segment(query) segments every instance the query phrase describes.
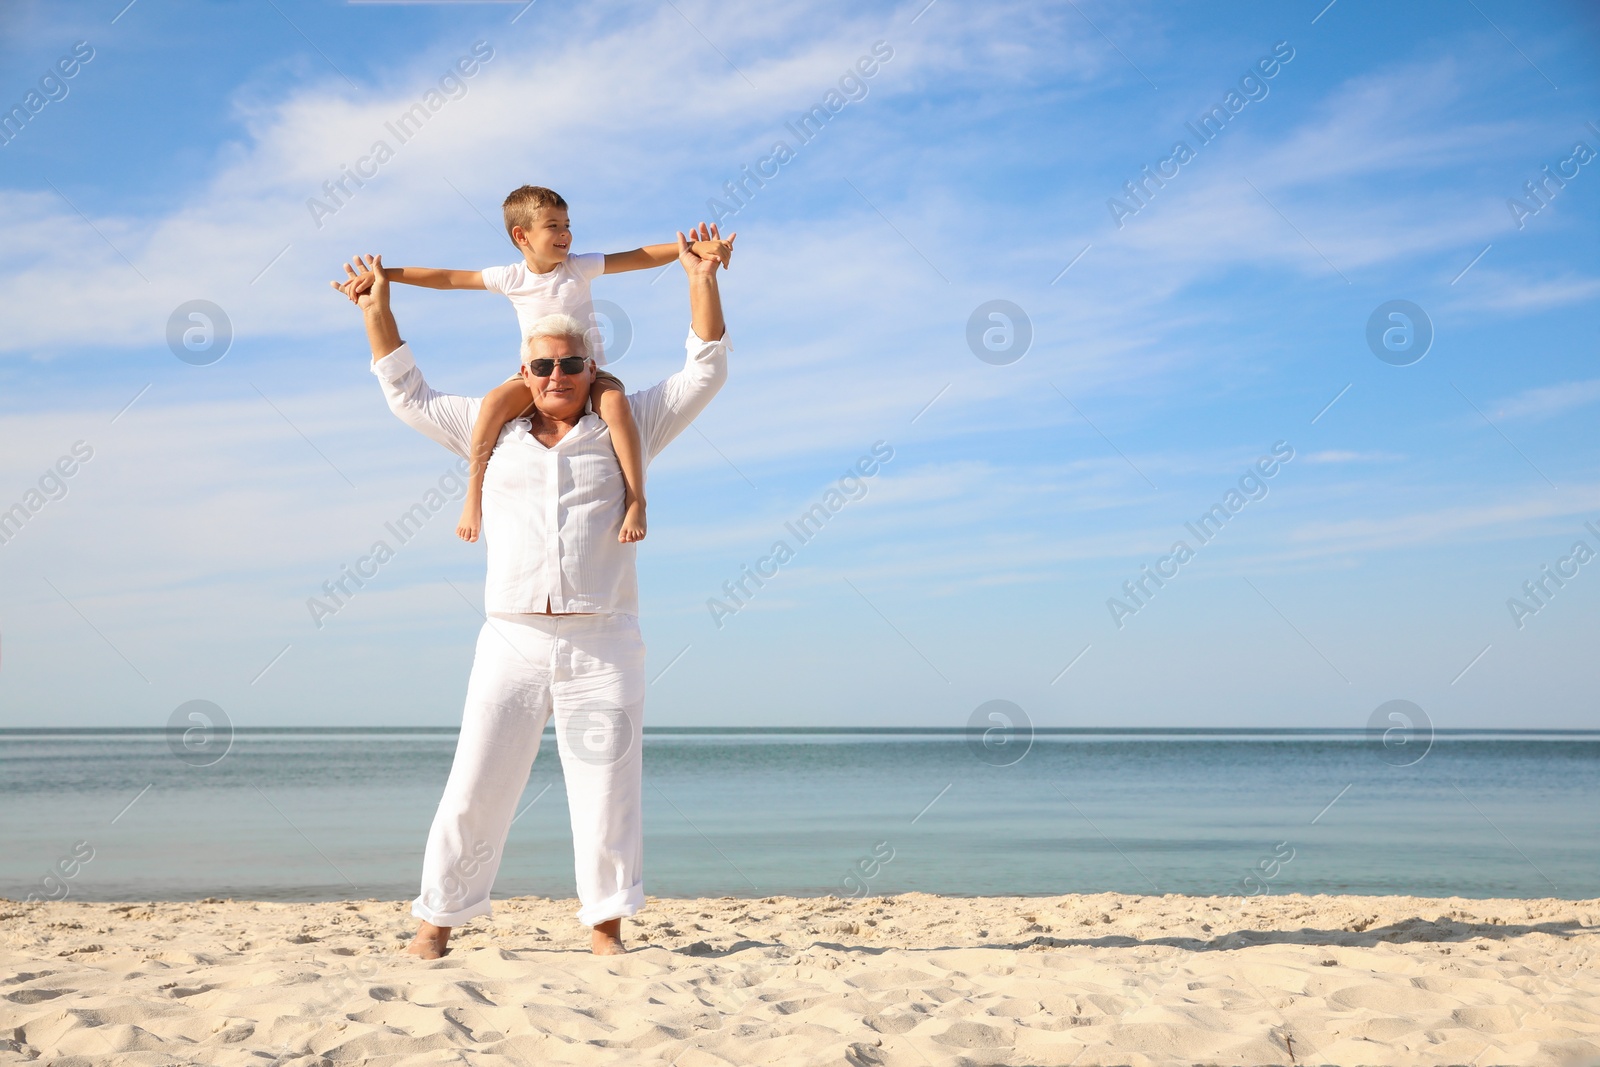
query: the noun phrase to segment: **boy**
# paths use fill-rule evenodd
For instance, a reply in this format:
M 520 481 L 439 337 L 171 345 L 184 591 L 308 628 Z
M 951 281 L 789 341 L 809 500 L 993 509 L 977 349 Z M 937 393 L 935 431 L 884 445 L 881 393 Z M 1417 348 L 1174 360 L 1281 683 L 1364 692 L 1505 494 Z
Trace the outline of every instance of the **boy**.
M 438 289 L 478 289 L 502 293 L 512 301 L 524 334 L 535 320 L 558 311 L 592 324 L 590 281 L 598 275 L 658 267 L 678 259 L 676 243 L 646 246 L 622 253 L 570 255 L 571 233 L 567 202 L 558 194 L 545 187 L 522 186 L 505 199 L 502 212 L 509 237 L 523 255 L 523 262 L 476 272 L 412 267 L 390 268 L 387 273 L 391 281 Z M 598 333 L 591 334 L 591 350 L 597 369 L 590 396 L 593 409 L 608 426 L 625 484 L 625 513 L 618 538 L 623 544 L 642 540 L 647 532 L 642 445 L 620 380 L 599 368 L 606 362 Z M 529 391 L 518 374 L 486 395 L 472 433 L 469 485 L 457 533 L 462 540 L 476 542 L 481 528 L 482 492 L 486 463 L 505 424 L 521 416 L 529 407 Z M 735 234 L 724 240 L 712 233 L 715 239 L 694 241 L 691 248 L 704 259 L 715 256 L 727 267 Z

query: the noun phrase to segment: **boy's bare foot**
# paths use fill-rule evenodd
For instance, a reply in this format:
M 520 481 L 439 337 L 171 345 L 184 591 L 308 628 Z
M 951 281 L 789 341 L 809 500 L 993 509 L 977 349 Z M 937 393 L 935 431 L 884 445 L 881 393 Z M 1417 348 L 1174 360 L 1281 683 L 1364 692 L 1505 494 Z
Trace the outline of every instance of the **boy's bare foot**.
M 618 540 L 622 543 L 634 543 L 645 538 L 647 530 L 645 503 L 636 500 L 627 504 Z
M 625 954 L 626 950 L 621 939 L 621 918 L 603 921 L 592 928 L 592 953 L 596 955 L 612 955 Z
M 469 498 L 463 509 L 456 533 L 461 540 L 468 542 L 474 542 L 478 541 L 481 525 L 481 505 Z
M 420 924 L 416 935 L 406 949 L 406 953 L 427 960 L 439 959 L 448 951 L 447 946 L 452 928 L 436 926 L 425 921 Z

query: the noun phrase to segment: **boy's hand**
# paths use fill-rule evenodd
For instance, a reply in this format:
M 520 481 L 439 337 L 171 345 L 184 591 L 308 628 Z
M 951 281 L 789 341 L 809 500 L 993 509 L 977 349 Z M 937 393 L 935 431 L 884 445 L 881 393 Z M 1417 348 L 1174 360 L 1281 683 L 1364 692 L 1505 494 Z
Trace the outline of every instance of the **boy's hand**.
M 696 240 L 692 246 L 692 251 L 704 259 L 716 258 L 724 269 L 728 268 L 733 247 L 733 241 L 738 234 L 734 233 L 728 239 L 715 238 L 707 240 Z M 711 231 L 715 233 L 715 226 Z
M 347 277 L 345 282 L 330 281 L 330 286 L 338 290 L 364 310 L 377 305 L 383 305 L 387 303 L 389 281 L 384 271 L 380 255 L 357 256 L 351 262 L 343 265 Z
M 703 254 L 697 250 L 699 246 L 721 240 L 715 224 L 708 228 L 703 221 L 698 228 L 691 227 L 687 235 L 680 231 L 677 235 L 680 262 L 691 279 L 697 277 L 712 277 L 723 261 L 716 254 Z M 731 255 L 731 237 L 729 243 Z

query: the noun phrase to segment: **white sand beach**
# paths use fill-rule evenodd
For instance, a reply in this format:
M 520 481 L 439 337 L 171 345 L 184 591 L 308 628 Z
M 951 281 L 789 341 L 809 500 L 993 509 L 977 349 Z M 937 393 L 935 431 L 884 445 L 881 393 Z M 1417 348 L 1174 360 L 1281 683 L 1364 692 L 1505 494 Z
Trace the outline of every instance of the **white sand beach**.
M 910 894 L 862 899 L 656 899 L 627 927 L 628 955 L 593 958 L 571 901 L 518 898 L 496 903 L 496 915 L 461 927 L 447 957 L 426 963 L 400 953 L 415 926 L 401 902 L 0 903 L 0 1061 L 54 1065 L 599 1064 L 1107 1065 L 1111 1064 L 1576 1065 L 1600 1063 L 1600 901 L 1268 896 L 1243 904 L 1232 898 L 1115 895 L 969 899 Z

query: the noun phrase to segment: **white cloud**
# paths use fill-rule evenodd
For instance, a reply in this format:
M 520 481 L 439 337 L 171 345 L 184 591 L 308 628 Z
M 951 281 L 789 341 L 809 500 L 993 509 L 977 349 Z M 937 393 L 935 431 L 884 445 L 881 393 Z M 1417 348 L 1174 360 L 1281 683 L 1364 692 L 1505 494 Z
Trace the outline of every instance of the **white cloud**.
M 736 351 L 728 390 L 653 468 L 657 519 L 640 568 L 658 603 L 690 613 L 875 439 L 891 441 L 900 455 L 757 604 L 793 606 L 787 627 L 827 626 L 816 590 L 892 583 L 902 604 L 958 595 L 1037 634 L 1115 590 L 1128 561 L 1153 558 L 1256 457 L 1238 443 L 1304 397 L 1271 392 L 1333 344 L 1286 320 L 1253 327 L 1226 293 L 1190 294 L 1241 273 L 1337 277 L 1240 175 L 1248 177 L 1346 273 L 1448 252 L 1461 266 L 1507 224 L 1500 201 L 1460 191 L 1463 162 L 1543 145 L 1538 126 L 1468 121 L 1471 56 L 1363 70 L 1302 112 L 1290 67 L 1252 113 L 1119 234 L 1099 209 L 1109 189 L 1083 189 L 1100 140 L 1131 113 L 1109 96 L 1142 81 L 1069 9 L 938 4 L 911 29 L 916 0 L 888 16 L 774 6 L 746 11 L 682 5 L 756 86 L 725 65 L 669 5 L 577 10 L 591 30 L 525 50 L 496 42 L 497 57 L 319 231 L 304 202 L 372 143 L 472 41 L 442 42 L 378 87 L 353 91 L 336 78 L 280 97 L 238 97 L 239 136 L 177 208 L 147 217 L 78 205 L 150 281 L 141 281 L 51 189 L 0 190 L 0 305 L 7 353 L 69 363 L 0 428 L 1 506 L 79 436 L 104 446 L 70 491 L 0 551 L 8 641 L 20 626 L 35 659 L 28 697 L 41 707 L 96 637 L 36 576 L 47 575 L 137 663 L 165 662 L 178 679 L 217 669 L 216 651 L 242 687 L 286 642 L 297 641 L 281 677 L 303 670 L 306 715 L 343 714 L 319 687 L 356 677 L 375 705 L 405 703 L 422 661 L 465 672 L 482 551 L 455 544 L 448 510 L 326 631 L 313 631 L 303 603 L 443 473 L 451 457 L 392 421 L 368 379 L 358 320 L 324 285 L 342 255 L 377 248 L 391 261 L 474 267 L 511 254 L 494 218 L 505 189 L 533 179 L 571 197 L 582 245 L 620 248 L 670 235 L 876 39 L 890 39 L 897 55 L 856 103 L 737 219 L 742 249 L 724 283 Z M 1400 484 L 1418 465 L 1379 467 L 1439 446 L 1376 440 L 1361 389 L 1300 440 L 1308 486 L 1293 472 L 1207 551 L 1206 569 L 1355 570 L 1360 555 L 1561 532 L 1599 500 L 1594 486 L 1527 498 L 1469 470 L 1466 484 Z M 515 319 L 495 297 L 402 291 L 399 318 L 436 386 L 471 392 L 494 380 Z M 684 325 L 682 281 L 627 275 L 595 286 L 634 318 L 635 348 L 618 370 L 634 386 L 671 371 Z M 198 296 L 224 303 L 235 321 L 235 352 L 213 369 L 182 368 L 165 352 L 164 323 L 174 304 Z M 1035 347 L 1011 367 L 979 364 L 962 337 L 973 306 L 997 295 L 1026 305 Z M 1566 276 L 1473 301 L 1476 307 L 1516 313 L 1594 298 L 1592 279 Z M 1543 418 L 1596 400 L 1595 381 L 1534 389 L 1484 407 L 1502 418 Z M 1161 54 L 1163 27 L 1117 24 L 1107 8 L 1107 32 Z M 1155 492 L 1056 393 L 1058 387 L 1163 490 Z M 70 372 L 106 365 L 141 378 L 123 390 Z M 1196 625 L 1196 649 L 1233 639 L 1209 617 Z M 113 427 L 108 415 L 151 378 L 158 385 Z M 1039 595 L 1075 583 L 1089 587 L 1082 605 Z M 935 108 L 947 140 L 926 140 L 919 117 Z M 1497 248 L 1455 291 L 1489 281 Z M 1049 281 L 1090 240 L 1096 247 L 1056 286 Z M 1073 164 L 1040 179 L 1039 161 L 1054 151 Z M 357 484 L 353 491 L 298 434 L 302 431 Z M 1392 567 L 1345 592 L 1377 596 Z M 953 634 L 967 615 L 914 621 Z M 87 258 L 96 265 L 92 299 L 78 300 Z M 292 428 L 249 388 L 254 381 L 286 412 Z M 365 642 L 354 670 L 340 641 Z
M 1589 379 L 1529 389 L 1491 404 L 1491 416 L 1496 422 L 1520 419 L 1545 419 L 1600 401 L 1600 379 Z
M 651 186 L 684 186 L 694 211 L 782 132 L 782 121 L 822 96 L 845 66 L 878 39 L 890 40 L 897 53 L 836 123 L 882 133 L 883 152 L 920 154 L 926 146 L 898 143 L 884 108 L 897 100 L 967 87 L 971 97 L 949 104 L 955 125 L 975 121 L 1038 74 L 1079 87 L 1103 78 L 1114 57 L 1080 19 L 1060 27 L 1027 6 L 939 10 L 909 29 L 910 4 L 889 24 L 844 9 L 827 21 L 783 8 L 735 18 L 689 9 L 756 87 L 721 61 L 684 63 L 684 49 L 703 57 L 707 46 L 671 7 L 656 8 L 620 28 L 596 15 L 594 36 L 574 39 L 535 66 L 508 44 L 408 143 L 318 231 L 305 203 L 380 138 L 395 141 L 385 127 L 419 99 L 472 43 L 464 38 L 403 66 L 389 85 L 354 93 L 338 79 L 296 91 L 286 99 L 239 101 L 243 138 L 218 152 L 215 173 L 185 204 L 162 218 L 111 218 L 82 202 L 91 222 L 149 281 L 110 255 L 97 299 L 68 317 L 55 310 L 77 277 L 83 249 L 105 247 L 90 226 L 50 190 L 0 191 L 0 222 L 10 238 L 0 260 L 0 309 L 9 324 L 0 349 L 36 353 L 92 343 L 159 345 L 170 309 L 201 296 L 224 304 L 243 335 L 308 337 L 344 329 L 341 309 L 315 291 L 355 245 L 389 247 L 393 258 L 445 243 L 508 259 L 494 213 L 501 192 L 530 175 L 574 191 L 579 226 L 616 232 L 638 195 L 636 175 L 649 174 Z M 1274 144 L 1251 132 L 1246 113 L 1224 147 L 1207 149 L 1153 208 L 1122 231 L 1089 235 L 1098 245 L 1070 285 L 1054 291 L 1079 315 L 1088 338 L 1151 347 L 1164 330 L 1141 314 L 1145 337 L 1127 334 L 1127 312 L 1151 308 L 1229 263 L 1290 263 L 1317 274 L 1331 271 L 1237 175 L 1246 173 L 1343 271 L 1477 240 L 1476 204 L 1429 189 L 1353 196 L 1349 179 L 1447 166 L 1516 130 L 1444 120 L 1462 92 L 1456 60 L 1443 59 L 1362 75 L 1332 94 L 1314 117 Z M 936 186 L 910 191 L 907 205 L 875 203 L 957 281 L 968 239 L 960 230 L 972 190 Z M 859 232 L 905 263 L 901 291 L 927 289 L 915 280 L 926 267 L 841 180 L 820 214 L 761 235 L 785 242 L 811 233 Z M 1034 245 L 1008 250 L 1014 262 L 1039 258 L 1042 283 L 1083 246 L 1036 227 Z M 809 148 L 765 197 L 816 193 L 827 147 Z M 855 261 L 858 293 L 886 280 L 881 266 Z M 446 181 L 491 221 L 486 227 Z M 725 161 L 708 182 L 705 160 Z M 1004 22 L 1007 34 L 985 34 L 985 25 Z M 1251 107 L 1283 106 L 1272 96 Z
M 1530 282 L 1519 278 L 1513 279 L 1502 274 L 1497 276 L 1486 276 L 1477 280 L 1474 302 L 1477 306 L 1517 313 L 1539 312 L 1568 305 L 1586 303 L 1600 298 L 1600 278 L 1568 275 L 1558 278 Z
M 1576 531 L 1585 517 L 1600 509 L 1600 484 L 1569 486 L 1558 491 L 1511 497 L 1485 492 L 1478 502 L 1389 515 L 1335 520 L 1315 519 L 1298 524 L 1288 538 L 1301 548 L 1285 555 L 1302 557 L 1307 553 L 1324 556 L 1353 552 L 1376 552 L 1417 545 L 1441 545 L 1471 540 L 1524 537 L 1551 529 L 1551 519 L 1558 519 Z
M 1133 219 L 1112 239 L 1108 253 L 1125 244 L 1127 258 L 1175 267 L 1177 285 L 1215 274 L 1230 265 L 1289 265 L 1309 275 L 1331 277 L 1473 245 L 1463 260 L 1508 228 L 1501 200 L 1466 191 L 1450 176 L 1452 169 L 1482 160 L 1488 151 L 1535 152 L 1544 144 L 1526 123 L 1462 121 L 1462 104 L 1482 88 L 1462 73 L 1470 64 L 1455 56 L 1399 63 L 1349 79 L 1314 104 L 1308 117 L 1284 135 L 1269 139 L 1251 111 L 1284 106 L 1271 96 L 1248 107 Z M 1299 73 L 1291 62 L 1276 78 L 1280 93 Z
M 593 33 L 530 51 L 500 42 L 492 59 L 405 144 L 387 126 L 423 97 L 474 43 L 464 37 L 404 66 L 389 85 L 353 92 L 336 78 L 295 91 L 285 99 L 238 101 L 243 138 L 218 150 L 214 174 L 172 213 L 149 218 L 109 216 L 82 196 L 85 219 L 50 189 L 0 190 L 0 223 L 9 237 L 0 259 L 0 311 L 8 323 L 0 351 L 28 352 L 80 344 L 159 344 L 167 313 L 181 301 L 204 296 L 228 308 L 238 331 L 258 336 L 311 336 L 342 328 L 341 312 L 316 289 L 355 248 L 416 246 L 455 226 L 486 233 L 446 182 L 460 189 L 498 232 L 496 205 L 504 191 L 536 175 L 545 183 L 572 191 L 579 226 L 628 214 L 643 175 L 653 188 L 681 184 L 696 215 L 723 179 L 705 182 L 706 160 L 725 160 L 728 178 L 768 149 L 785 120 L 818 101 L 876 40 L 898 38 L 895 54 L 867 84 L 869 94 L 835 119 L 846 125 L 855 110 L 938 83 L 958 86 L 970 75 L 1011 82 L 1060 57 L 1036 48 L 1025 57 L 984 45 L 983 24 L 1002 18 L 1040 22 L 1022 5 L 940 13 L 912 36 L 895 23 L 843 7 L 829 15 L 778 7 L 719 21 L 714 12 L 689 10 L 738 59 L 740 74 L 709 52 L 705 42 L 671 5 L 642 7 L 627 21 L 592 14 Z M 307 204 L 382 139 L 395 154 L 319 229 Z M 62 295 L 80 284 L 84 249 L 104 257 L 104 283 L 70 315 L 61 315 Z M 686 220 L 658 221 L 649 237 L 660 240 Z M 1040 30 L 1075 57 L 1081 46 Z M 496 236 L 493 255 L 510 258 L 510 249 Z M 256 277 L 287 245 L 290 251 L 269 272 Z M 1086 61 L 1077 76 L 1093 77 L 1098 65 Z

